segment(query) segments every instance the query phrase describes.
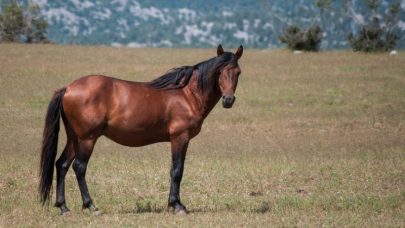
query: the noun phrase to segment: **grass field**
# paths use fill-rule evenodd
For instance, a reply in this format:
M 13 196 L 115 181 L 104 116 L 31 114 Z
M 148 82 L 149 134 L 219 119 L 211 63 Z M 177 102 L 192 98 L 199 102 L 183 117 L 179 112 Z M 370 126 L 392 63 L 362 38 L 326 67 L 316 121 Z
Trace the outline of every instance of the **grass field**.
M 81 210 L 82 201 L 73 170 L 69 170 L 66 179 L 66 201 L 73 215 L 60 218 L 58 208 L 41 208 L 37 191 L 40 148 L 45 112 L 53 91 L 82 76 L 93 74 L 107 75 L 127 80 L 148 81 L 161 75 L 173 67 L 195 64 L 214 56 L 216 50 L 190 49 L 135 49 L 100 47 L 1 44 L 0 49 L 0 227 L 48 227 L 52 226 L 67 227 L 87 226 L 93 227 L 131 226 L 152 227 L 170 226 L 191 227 L 278 227 L 282 226 L 315 227 L 383 227 L 405 226 L 405 52 L 392 57 L 387 54 L 364 54 L 345 51 L 333 51 L 295 55 L 284 50 L 264 51 L 246 49 L 239 63 L 242 70 L 236 95 L 236 103 L 232 109 L 226 110 L 219 104 L 207 118 L 199 135 L 191 141 L 186 160 L 181 192 L 182 201 L 191 213 L 185 217 L 175 217 L 167 208 L 170 179 L 170 144 L 164 143 L 138 148 L 123 147 L 103 137 L 97 143 L 87 171 L 89 190 L 95 204 L 104 214 L 100 217 Z M 60 134 L 58 155 L 63 148 L 66 139 L 63 129 Z M 51 203 L 55 203 L 54 189 Z

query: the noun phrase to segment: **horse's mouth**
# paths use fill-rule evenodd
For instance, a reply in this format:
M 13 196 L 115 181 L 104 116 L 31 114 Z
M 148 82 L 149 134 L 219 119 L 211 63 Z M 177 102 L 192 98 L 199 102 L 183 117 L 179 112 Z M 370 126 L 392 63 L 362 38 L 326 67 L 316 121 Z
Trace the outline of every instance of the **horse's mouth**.
M 226 109 L 232 108 L 233 105 L 236 99 L 234 95 L 232 102 L 231 100 L 231 102 L 227 102 L 223 97 L 222 102 L 223 108 L 228 108 Z

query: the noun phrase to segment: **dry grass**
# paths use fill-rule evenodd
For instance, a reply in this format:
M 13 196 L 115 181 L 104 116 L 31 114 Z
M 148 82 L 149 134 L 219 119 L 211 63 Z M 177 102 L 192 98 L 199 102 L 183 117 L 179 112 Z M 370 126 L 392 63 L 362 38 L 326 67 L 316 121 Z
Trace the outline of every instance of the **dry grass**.
M 81 198 L 73 170 L 68 171 L 66 189 L 67 204 L 72 211 L 72 216 L 60 218 L 58 208 L 41 209 L 37 194 L 39 153 L 45 110 L 53 91 L 79 77 L 90 74 L 102 74 L 129 80 L 146 81 L 153 79 L 173 67 L 196 63 L 214 56 L 216 50 L 170 49 L 136 49 L 47 45 L 1 45 L 0 51 L 0 227 L 21 226 L 116 226 L 253 227 L 305 226 L 356 227 L 405 226 L 405 52 L 393 57 L 383 54 L 367 55 L 342 51 L 295 55 L 285 51 L 268 51 L 246 50 L 240 62 L 242 73 L 236 95 L 237 101 L 230 111 L 217 106 L 207 119 L 199 136 L 192 140 L 188 152 L 182 187 L 182 200 L 191 212 L 188 217 L 175 217 L 166 209 L 169 186 L 170 153 L 168 144 L 158 144 L 140 148 L 122 147 L 104 138 L 99 139 L 89 165 L 87 176 L 90 192 L 96 205 L 105 214 L 99 218 L 81 210 Z M 64 145 L 65 134 L 60 132 L 59 154 Z

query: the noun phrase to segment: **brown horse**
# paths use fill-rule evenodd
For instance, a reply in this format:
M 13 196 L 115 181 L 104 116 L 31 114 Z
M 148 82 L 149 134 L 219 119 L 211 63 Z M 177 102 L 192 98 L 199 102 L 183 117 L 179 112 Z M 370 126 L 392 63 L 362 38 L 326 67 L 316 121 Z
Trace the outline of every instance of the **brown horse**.
M 96 75 L 85 76 L 72 82 L 65 87 L 56 91 L 48 107 L 45 120 L 40 167 L 40 182 L 39 191 L 43 205 L 50 200 L 55 159 L 57 152 L 58 137 L 61 115 L 66 130 L 67 140 L 65 148 L 56 163 L 57 175 L 56 200 L 55 206 L 61 208 L 61 215 L 70 213 L 65 201 L 65 176 L 71 164 L 76 175 L 83 202 L 82 208 L 100 214 L 99 210 L 95 207 L 90 197 L 85 178 L 87 165 L 97 139 L 102 135 L 122 145 L 134 147 L 138 147 L 160 142 L 171 142 L 172 158 L 172 164 L 170 173 L 171 181 L 168 206 L 173 207 L 175 214 L 187 214 L 186 209 L 180 201 L 180 183 L 182 178 L 186 153 L 189 141 L 199 133 L 204 120 L 222 97 L 222 104 L 224 108 L 231 108 L 235 100 L 234 95 L 241 71 L 238 62 L 243 52 L 242 46 L 234 53 L 224 52 L 220 44 L 217 49 L 218 56 L 192 66 L 185 66 L 173 69 L 164 75 L 150 82 L 145 83 L 126 81 L 104 76 Z

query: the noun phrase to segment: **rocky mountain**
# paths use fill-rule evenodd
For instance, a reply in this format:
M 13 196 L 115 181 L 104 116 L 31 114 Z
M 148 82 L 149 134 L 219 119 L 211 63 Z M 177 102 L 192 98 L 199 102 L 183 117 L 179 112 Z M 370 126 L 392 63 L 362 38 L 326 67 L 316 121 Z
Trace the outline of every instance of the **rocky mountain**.
M 111 1 L 103 0 L 34 0 L 42 9 L 43 14 L 48 23 L 48 35 L 51 40 L 58 43 L 66 44 L 107 45 L 117 46 L 140 47 L 215 47 L 220 43 L 229 48 L 234 48 L 241 44 L 248 48 L 272 49 L 283 46 L 278 42 L 278 35 L 287 25 L 271 15 L 269 11 L 258 1 L 252 0 L 225 0 L 221 1 L 211 0 L 198 1 L 188 0 L 115 0 Z M 359 29 L 358 23 L 351 19 L 335 13 L 325 12 L 316 22 L 324 31 L 324 39 L 321 45 L 322 49 L 337 49 L 348 48 L 347 34 L 351 31 L 356 33 Z M 309 26 L 313 18 L 320 10 L 314 6 L 315 0 L 274 1 L 268 0 L 277 13 L 291 22 L 300 26 Z M 403 36 L 399 43 L 398 48 L 405 48 L 405 13 L 401 12 L 401 20 L 396 28 L 397 32 Z M 359 17 L 363 20 L 367 19 L 363 0 L 355 0 L 354 3 L 359 12 Z M 381 17 L 387 12 L 388 6 L 395 0 L 385 0 L 379 12 Z M 401 0 L 401 9 L 405 11 L 405 0 Z

